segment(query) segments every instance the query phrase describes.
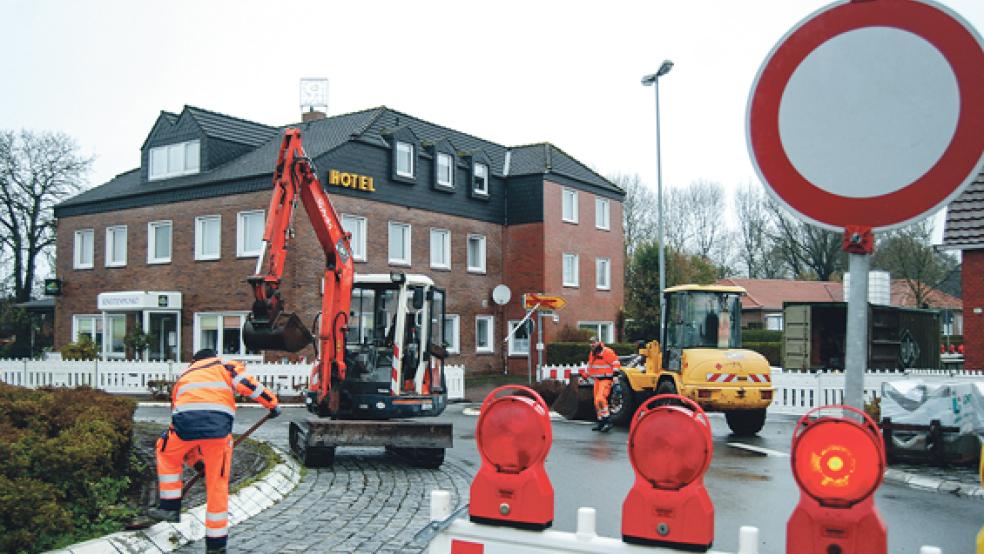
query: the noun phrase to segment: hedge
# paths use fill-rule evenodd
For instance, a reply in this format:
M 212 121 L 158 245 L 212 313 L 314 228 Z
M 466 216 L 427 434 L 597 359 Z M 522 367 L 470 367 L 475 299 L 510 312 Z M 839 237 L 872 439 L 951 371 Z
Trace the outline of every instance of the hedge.
M 782 331 L 759 329 L 743 329 L 741 334 L 743 342 L 750 343 L 775 342 L 781 342 L 782 338 Z
M 552 342 L 547 345 L 546 354 L 546 363 L 553 365 L 572 365 L 586 363 L 589 353 L 589 344 L 581 342 Z M 638 352 L 638 346 L 634 343 L 614 343 L 608 345 L 620 356 L 630 355 Z
M 780 366 L 780 342 L 743 342 L 743 348 L 757 352 L 765 356 L 771 366 Z
M 124 508 L 118 507 L 129 486 L 128 476 L 134 402 L 85 387 L 77 389 L 26 389 L 0 383 L 0 454 L 0 552 L 42 551 L 70 542 L 116 530 L 114 520 Z

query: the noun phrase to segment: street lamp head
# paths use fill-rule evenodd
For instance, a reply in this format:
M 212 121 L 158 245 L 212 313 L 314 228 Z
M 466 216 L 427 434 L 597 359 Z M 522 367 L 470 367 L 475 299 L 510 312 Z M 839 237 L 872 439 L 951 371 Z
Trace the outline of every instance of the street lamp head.
M 664 60 L 659 69 L 656 73 L 645 75 L 640 82 L 645 86 L 649 86 L 655 84 L 658 78 L 667 74 L 673 68 L 673 62 L 669 60 Z

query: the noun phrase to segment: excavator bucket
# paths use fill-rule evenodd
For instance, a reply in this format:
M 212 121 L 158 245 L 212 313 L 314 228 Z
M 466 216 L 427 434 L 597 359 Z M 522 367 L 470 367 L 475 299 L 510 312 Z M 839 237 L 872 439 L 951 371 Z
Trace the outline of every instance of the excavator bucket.
M 247 349 L 252 351 L 271 350 L 297 352 L 313 342 L 313 336 L 295 313 L 281 313 L 272 323 L 256 321 L 250 316 L 243 327 L 243 341 Z
M 593 390 L 591 386 L 580 385 L 578 377 L 572 375 L 568 386 L 563 389 L 550 408 L 569 420 L 582 420 L 593 421 L 596 417 L 593 402 Z

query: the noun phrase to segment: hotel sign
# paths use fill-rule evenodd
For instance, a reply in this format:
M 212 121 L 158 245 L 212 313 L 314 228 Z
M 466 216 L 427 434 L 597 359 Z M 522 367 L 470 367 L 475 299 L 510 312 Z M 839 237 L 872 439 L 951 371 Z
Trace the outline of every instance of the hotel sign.
M 335 186 L 369 192 L 375 192 L 373 177 L 349 172 L 343 172 L 336 169 L 330 169 L 328 173 L 328 183 Z

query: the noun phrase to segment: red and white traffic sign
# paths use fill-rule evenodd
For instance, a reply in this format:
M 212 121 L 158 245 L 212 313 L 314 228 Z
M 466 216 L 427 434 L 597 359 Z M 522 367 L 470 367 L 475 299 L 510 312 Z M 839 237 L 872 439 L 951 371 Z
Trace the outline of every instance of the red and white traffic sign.
M 766 58 L 752 86 L 747 108 L 746 137 L 752 162 L 770 194 L 807 221 L 838 231 L 851 224 L 879 229 L 901 226 L 928 213 L 956 197 L 979 174 L 984 156 L 984 42 L 974 28 L 951 10 L 928 0 L 872 0 L 861 2 L 843 1 L 827 6 L 799 23 L 783 37 Z

